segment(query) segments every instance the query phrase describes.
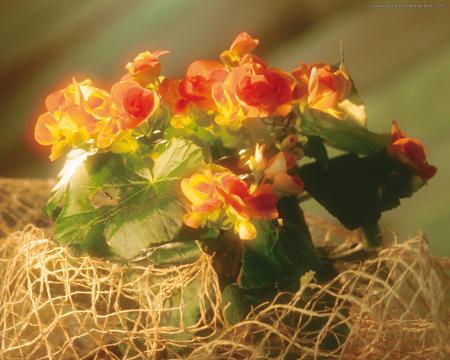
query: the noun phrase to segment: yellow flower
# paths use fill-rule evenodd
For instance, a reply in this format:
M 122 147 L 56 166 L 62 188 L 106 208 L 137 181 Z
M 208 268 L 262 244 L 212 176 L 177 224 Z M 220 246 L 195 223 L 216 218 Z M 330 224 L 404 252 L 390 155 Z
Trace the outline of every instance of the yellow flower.
M 181 188 L 182 192 L 191 203 L 191 211 L 184 215 L 184 220 L 185 224 L 194 228 L 204 227 L 208 221 L 213 222 L 217 221 L 220 215 L 223 200 L 216 188 L 216 181 L 214 176 L 210 170 L 208 168 L 202 172 L 194 174 L 189 178 L 182 179 Z
M 276 198 L 270 184 L 265 184 L 251 191 L 245 182 L 232 172 L 224 168 L 216 168 L 214 174 L 210 169 L 206 169 L 183 180 L 181 184 L 182 192 L 191 203 L 190 211 L 184 217 L 184 223 L 193 228 L 198 228 L 213 224 L 224 229 L 232 229 L 244 240 L 253 239 L 256 235 L 256 230 L 251 221 L 252 219 L 265 220 L 270 220 L 278 217 L 278 212 L 276 208 Z
M 88 141 L 91 137 L 91 132 L 96 127 L 93 119 L 80 107 L 74 105 L 64 111 L 58 110 L 42 114 L 38 119 L 35 128 L 35 139 L 40 145 L 52 146 L 51 150 L 50 159 L 52 161 L 58 158 L 68 149 L 72 146 L 78 146 Z

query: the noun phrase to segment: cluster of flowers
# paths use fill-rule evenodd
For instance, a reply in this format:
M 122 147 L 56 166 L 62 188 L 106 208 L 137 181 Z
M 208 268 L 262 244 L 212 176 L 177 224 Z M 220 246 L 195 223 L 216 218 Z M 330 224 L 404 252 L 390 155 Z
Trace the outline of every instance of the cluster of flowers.
M 337 110 L 337 104 L 348 96 L 352 87 L 352 83 L 346 72 L 341 69 L 333 70 L 331 66 L 326 64 L 319 64 L 307 65 L 302 63 L 290 73 L 279 69 L 270 67 L 259 57 L 250 53 L 259 45 L 259 40 L 253 38 L 246 33 L 241 33 L 236 38 L 229 49 L 221 54 L 221 61 L 196 61 L 189 66 L 183 79 L 167 78 L 162 82 L 160 91 L 162 98 L 170 107 L 174 116 L 172 123 L 174 127 L 184 127 L 196 117 L 191 114 L 198 109 L 214 113 L 217 124 L 236 129 L 240 128 L 244 120 L 252 118 L 264 118 L 276 116 L 286 116 L 291 112 L 295 104 L 307 105 L 312 108 L 329 113 L 338 117 L 343 118 L 343 114 Z
M 41 145 L 52 145 L 50 159 L 55 160 L 71 147 L 93 142 L 98 149 L 109 149 L 115 152 L 132 152 L 137 148 L 136 140 L 132 135 L 131 130 L 136 128 L 146 121 L 155 111 L 159 107 L 160 97 L 156 92 L 160 70 L 159 57 L 167 53 L 166 51 L 158 51 L 153 53 L 145 52 L 138 55 L 133 62 L 127 64 L 126 69 L 130 72 L 118 82 L 113 85 L 110 92 L 95 87 L 90 78 L 78 83 L 74 78 L 72 83 L 64 89 L 54 92 L 48 96 L 45 103 L 47 111 L 38 118 L 35 130 L 35 138 Z
M 185 214 L 184 220 L 185 224 L 193 228 L 218 226 L 224 229 L 233 228 L 242 240 L 253 239 L 256 235 L 256 229 L 251 220 L 272 220 L 278 218 L 278 212 L 276 206 L 277 198 L 286 195 L 298 195 L 303 192 L 303 183 L 299 177 L 287 173 L 296 166 L 297 158 L 287 149 L 279 152 L 267 161 L 263 155 L 264 147 L 256 144 L 255 154 L 249 159 L 248 164 L 253 172 L 254 183 L 250 187 L 234 173 L 225 168 L 215 165 L 184 179 L 181 185 L 182 191 L 191 204 L 191 211 Z M 290 148 L 293 148 L 293 137 L 288 137 L 284 143 L 290 142 Z
M 287 117 L 295 108 L 302 112 L 307 109 L 328 114 L 339 121 L 346 119 L 346 113 L 340 105 L 352 95 L 353 83 L 344 68 L 321 63 L 308 65 L 301 62 L 293 71 L 288 72 L 268 66 L 263 59 L 251 53 L 260 42 L 246 33 L 240 33 L 228 49 L 220 55 L 221 61 L 201 60 L 193 62 L 188 68 L 183 78 L 162 77 L 160 59 L 168 51 L 142 52 L 126 66 L 128 73 L 108 91 L 95 87 L 90 79 L 78 82 L 74 79 L 70 85 L 49 95 L 46 100 L 47 112 L 38 118 L 35 130 L 35 138 L 41 145 L 52 145 L 50 160 L 56 159 L 71 147 L 89 146 L 118 153 L 135 151 L 138 147 L 135 130 L 150 118 L 161 106 L 170 110 L 172 128 L 183 128 L 196 121 L 199 112 L 212 116 L 218 126 L 238 130 L 247 119 Z M 267 161 L 264 157 L 264 147 L 256 144 L 255 154 L 247 162 L 253 174 L 254 183 L 250 186 L 238 176 L 227 169 L 212 165 L 182 181 L 182 191 L 191 203 L 191 211 L 185 215 L 185 223 L 194 228 L 208 226 L 213 223 L 223 228 L 233 227 L 242 240 L 255 237 L 256 230 L 250 219 L 268 220 L 277 218 L 276 201 L 279 196 L 300 194 L 304 188 L 300 178 L 288 174 L 302 156 L 298 152 L 296 136 L 292 135 L 283 140 L 280 151 Z M 427 163 L 423 146 L 418 140 L 406 137 L 393 122 L 390 145 L 386 153 L 407 165 L 425 181 L 434 175 L 436 168 Z

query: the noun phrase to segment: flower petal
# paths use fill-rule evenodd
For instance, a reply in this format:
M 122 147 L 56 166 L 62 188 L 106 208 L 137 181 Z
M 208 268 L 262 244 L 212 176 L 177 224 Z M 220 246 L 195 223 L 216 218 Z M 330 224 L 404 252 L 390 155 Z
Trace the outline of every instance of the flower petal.
M 55 131 L 51 129 L 56 129 L 57 125 L 57 121 L 52 113 L 48 112 L 41 115 L 38 119 L 35 128 L 34 137 L 37 142 L 42 145 L 51 145 L 58 139 L 55 136 Z
M 287 194 L 296 196 L 302 193 L 304 189 L 304 185 L 302 181 L 299 177 L 293 176 L 287 175 L 289 174 L 282 172 L 278 172 L 275 176 L 273 180 L 273 186 L 274 190 L 283 194 Z

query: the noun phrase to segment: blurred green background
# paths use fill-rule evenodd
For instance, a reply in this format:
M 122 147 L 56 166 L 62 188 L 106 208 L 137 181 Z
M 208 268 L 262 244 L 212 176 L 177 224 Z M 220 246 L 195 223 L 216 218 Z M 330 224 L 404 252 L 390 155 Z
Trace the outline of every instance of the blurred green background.
M 16 0 L 0 2 L 0 176 L 15 177 L 54 177 L 61 165 L 61 161 L 51 163 L 47 160 L 48 150 L 34 144 L 32 134 L 35 119 L 44 109 L 44 96 L 68 83 L 73 75 L 80 79 L 90 77 L 98 84 L 107 88 L 124 73 L 123 66 L 141 50 L 169 49 L 171 54 L 163 58 L 163 74 L 181 75 L 189 63 L 198 58 L 216 58 L 222 49 L 227 48 L 237 33 L 246 31 L 262 40 L 257 53 L 265 57 L 270 64 L 290 70 L 301 60 L 307 62 L 324 61 L 333 63 L 338 59 L 339 39 L 343 39 L 346 64 L 367 105 L 370 129 L 388 132 L 391 118 L 395 118 L 409 135 L 421 138 L 427 146 L 429 161 L 439 167 L 436 177 L 412 199 L 404 200 L 402 206 L 386 214 L 382 221 L 383 228 L 395 230 L 401 238 L 423 230 L 427 233 L 433 254 L 450 256 L 450 161 L 450 5 L 446 0 L 439 1 L 263 0 L 76 0 Z M 317 206 L 307 205 L 311 212 L 320 212 Z

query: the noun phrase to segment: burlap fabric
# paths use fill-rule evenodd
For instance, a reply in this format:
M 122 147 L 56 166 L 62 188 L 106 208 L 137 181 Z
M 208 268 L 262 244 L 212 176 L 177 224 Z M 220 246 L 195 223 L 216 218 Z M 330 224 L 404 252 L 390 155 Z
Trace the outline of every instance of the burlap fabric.
M 318 285 L 311 274 L 302 278 L 300 291 L 293 293 L 280 293 L 275 299 L 256 308 L 242 321 L 234 325 L 227 323 L 226 311 L 210 255 L 204 254 L 194 263 L 166 268 L 140 263 L 121 265 L 90 257 L 75 257 L 65 248 L 55 245 L 51 239 L 51 223 L 41 212 L 53 182 L 40 180 L 4 180 L 0 181 L 1 210 L 0 219 L 0 359 L 170 359 L 175 358 L 216 359 L 444 359 L 449 357 L 448 336 L 448 281 L 445 272 L 448 262 L 431 257 L 427 252 L 427 242 L 422 234 L 400 243 L 392 235 L 392 244 L 373 257 L 361 262 L 348 261 L 359 240 L 358 232 L 349 232 L 326 221 L 309 216 L 307 220 L 312 230 L 314 241 L 332 250 L 332 257 L 348 259 L 339 263 L 340 274 L 328 284 Z M 188 314 L 188 300 L 199 303 L 198 314 Z M 193 288 L 201 290 L 192 293 Z

